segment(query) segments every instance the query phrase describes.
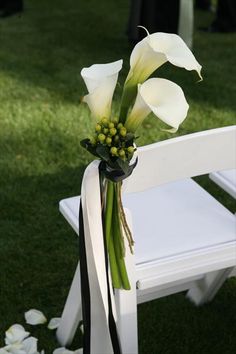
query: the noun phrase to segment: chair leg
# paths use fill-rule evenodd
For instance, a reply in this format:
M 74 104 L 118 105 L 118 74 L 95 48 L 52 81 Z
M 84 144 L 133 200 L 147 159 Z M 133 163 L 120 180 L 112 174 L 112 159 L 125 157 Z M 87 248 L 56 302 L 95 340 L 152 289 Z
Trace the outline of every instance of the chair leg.
M 125 241 L 126 245 L 126 255 L 125 260 L 129 278 L 131 290 L 116 290 L 115 294 L 115 298 L 117 314 L 117 324 L 120 340 L 122 351 L 123 354 L 138 354 L 138 338 L 137 315 L 137 302 L 136 279 L 136 275 L 135 260 L 134 255 L 130 253 L 128 244 L 126 239 Z M 129 210 L 125 209 L 127 221 L 129 225 L 132 231 L 132 222 L 131 215 Z
M 137 330 L 138 332 L 137 325 L 137 303 L 136 286 L 129 291 L 123 290 L 117 290 L 115 296 L 116 305 L 117 313 L 117 324 L 120 340 L 122 351 L 123 354 L 138 354 L 138 335 Z
M 82 320 L 81 294 L 80 275 L 80 265 L 79 262 L 73 279 L 73 280 L 68 297 L 67 298 L 65 306 L 62 315 L 59 327 L 58 327 L 56 335 L 58 340 L 61 345 L 65 346 L 71 344 L 80 321 Z
M 186 296 L 196 305 L 198 306 L 211 301 L 224 282 L 232 271 L 233 267 L 225 269 L 217 271 L 216 271 L 206 274 L 204 278 L 197 281 L 196 282 L 194 287 L 189 290 Z

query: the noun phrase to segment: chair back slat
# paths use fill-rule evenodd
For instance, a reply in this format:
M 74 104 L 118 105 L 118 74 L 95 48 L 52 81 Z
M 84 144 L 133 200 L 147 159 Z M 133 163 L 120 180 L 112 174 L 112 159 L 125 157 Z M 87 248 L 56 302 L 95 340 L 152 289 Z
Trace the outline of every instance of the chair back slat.
M 175 138 L 138 148 L 138 163 L 131 176 L 126 181 L 124 189 L 126 193 L 142 191 L 162 184 L 185 178 L 197 176 L 217 171 L 236 168 L 236 126 L 228 126 L 230 127 L 219 128 L 191 134 Z

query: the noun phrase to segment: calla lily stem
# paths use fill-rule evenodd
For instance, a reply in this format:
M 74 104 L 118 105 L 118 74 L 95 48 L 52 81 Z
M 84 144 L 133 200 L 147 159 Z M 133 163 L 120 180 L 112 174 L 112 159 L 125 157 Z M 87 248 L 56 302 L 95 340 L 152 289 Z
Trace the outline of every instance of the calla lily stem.
M 120 115 L 120 122 L 124 124 L 126 121 L 127 116 L 129 109 L 133 102 L 137 93 L 137 85 L 130 85 L 125 83 L 121 100 Z
M 130 289 L 130 285 L 127 273 L 126 268 L 124 257 L 124 240 L 121 226 L 120 222 L 119 209 L 119 192 L 120 184 L 118 187 L 115 182 L 108 181 L 107 184 L 106 198 L 105 221 L 105 229 L 107 246 L 109 257 L 110 268 L 112 281 L 112 284 L 114 288 L 129 290 Z

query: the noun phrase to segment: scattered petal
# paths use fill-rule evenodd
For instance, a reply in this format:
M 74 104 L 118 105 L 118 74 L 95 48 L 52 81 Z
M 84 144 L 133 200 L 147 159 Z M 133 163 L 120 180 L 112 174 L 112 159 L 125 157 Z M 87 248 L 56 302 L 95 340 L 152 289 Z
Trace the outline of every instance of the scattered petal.
M 7 351 L 7 353 L 16 354 L 27 354 L 23 348 L 23 347 L 22 343 L 18 342 L 20 343 L 15 343 L 10 345 L 6 347 L 5 347 Z
M 46 317 L 44 315 L 41 311 L 35 309 L 31 309 L 25 313 L 25 319 L 27 324 L 33 325 L 37 325 L 46 323 L 47 321 Z
M 1 348 L 0 349 L 0 354 L 8 354 L 10 353 L 3 348 L 5 347 Z
M 48 325 L 48 329 L 53 330 L 57 328 L 58 328 L 58 327 L 60 323 L 61 318 L 52 318 L 49 323 Z
M 26 354 L 37 354 L 37 343 L 38 339 L 34 337 L 30 337 L 26 339 L 22 342 L 23 348 Z
M 53 354 L 74 354 L 74 351 L 71 351 L 65 348 L 65 347 L 61 347 L 56 349 L 53 351 Z
M 77 350 L 73 353 L 76 354 L 83 354 L 83 349 L 81 348 Z
M 29 336 L 30 333 L 25 331 L 24 327 L 18 324 L 13 324 L 5 333 L 6 337 L 5 338 L 5 343 L 8 345 L 15 344 L 13 343 L 18 343 L 22 342 L 25 338 Z

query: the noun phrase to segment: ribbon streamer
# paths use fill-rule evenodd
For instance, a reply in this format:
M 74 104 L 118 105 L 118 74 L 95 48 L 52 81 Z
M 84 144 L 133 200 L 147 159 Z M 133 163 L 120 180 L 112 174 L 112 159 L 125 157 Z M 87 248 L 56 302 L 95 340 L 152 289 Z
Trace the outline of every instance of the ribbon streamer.
M 104 213 L 102 209 L 100 214 L 101 220 L 103 237 L 102 242 L 104 253 L 104 257 L 100 253 L 100 257 L 105 264 L 105 269 L 106 287 L 104 283 L 98 279 L 98 284 L 93 285 L 94 275 L 89 268 L 91 268 L 92 261 L 90 257 L 96 257 L 95 252 L 91 252 L 90 245 L 86 237 L 91 237 L 90 233 L 86 234 L 86 222 L 84 222 L 84 215 L 86 215 L 87 210 L 83 210 L 85 203 L 85 209 L 87 208 L 86 201 L 86 196 L 82 196 L 80 204 L 79 223 L 79 239 L 80 245 L 79 249 L 81 280 L 81 288 L 82 308 L 84 328 L 83 349 L 83 354 L 95 354 L 95 348 L 91 344 L 92 340 L 93 320 L 93 312 L 91 308 L 93 305 L 92 300 L 93 296 L 96 297 L 96 293 L 99 291 L 103 301 L 106 302 L 100 312 L 105 312 L 105 321 L 104 326 L 108 325 L 109 336 L 112 350 L 114 354 L 122 354 L 115 318 L 113 311 L 114 296 L 109 276 L 109 269 L 107 252 L 105 239 L 104 226 Z M 96 166 L 91 167 L 91 174 L 92 178 L 96 178 L 96 184 L 93 186 L 96 190 L 97 182 L 99 182 L 101 197 L 103 192 L 102 183 L 102 174 L 103 168 L 101 162 L 95 172 L 94 167 Z M 106 343 L 106 338 L 100 338 L 100 341 Z M 102 271 L 94 265 L 97 272 Z M 88 223 L 89 225 L 89 215 L 87 215 Z M 100 249 L 96 251 L 102 253 Z M 108 349 L 109 345 L 107 345 L 106 353 Z M 99 232 L 98 230 L 98 237 L 100 237 Z M 87 187 L 89 190 L 89 182 Z M 99 205 L 99 209 L 101 209 L 101 205 Z M 106 333 L 105 328 L 103 333 Z M 101 322 L 101 328 L 103 325 Z M 86 175 L 84 180 L 86 180 Z

